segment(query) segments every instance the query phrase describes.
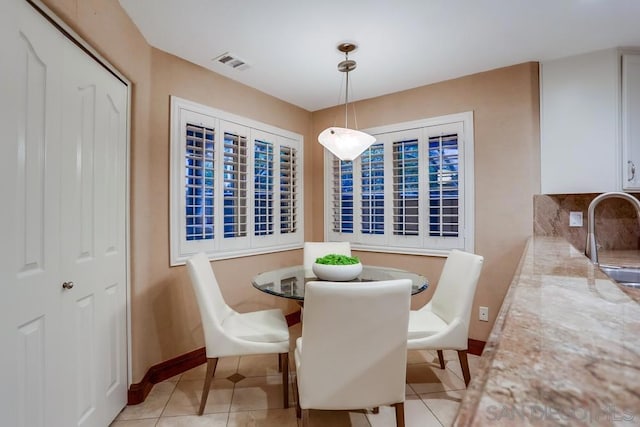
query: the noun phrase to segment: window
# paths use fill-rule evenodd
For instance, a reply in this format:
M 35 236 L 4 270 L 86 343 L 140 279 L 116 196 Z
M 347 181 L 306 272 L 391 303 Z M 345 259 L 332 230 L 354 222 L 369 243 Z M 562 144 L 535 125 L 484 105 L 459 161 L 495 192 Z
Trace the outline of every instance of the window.
M 242 256 L 300 247 L 303 243 L 302 180 L 302 139 L 300 135 L 178 98 L 171 97 L 171 265 L 180 264 L 193 254 L 201 251 L 216 259 Z
M 327 240 L 340 241 L 349 240 L 355 249 L 391 252 L 443 255 L 453 248 L 473 251 L 473 114 L 469 112 L 366 130 L 378 140 L 355 161 L 342 161 L 325 151 L 326 225 L 325 236 Z

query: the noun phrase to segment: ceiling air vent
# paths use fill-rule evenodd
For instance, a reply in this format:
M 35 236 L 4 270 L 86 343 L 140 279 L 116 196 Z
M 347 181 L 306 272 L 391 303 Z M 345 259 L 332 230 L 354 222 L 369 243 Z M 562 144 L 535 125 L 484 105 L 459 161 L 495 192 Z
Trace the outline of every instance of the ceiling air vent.
M 213 59 L 213 60 L 219 63 L 239 71 L 244 70 L 249 68 L 249 64 L 244 60 L 240 58 L 236 55 L 229 52 L 224 53 Z

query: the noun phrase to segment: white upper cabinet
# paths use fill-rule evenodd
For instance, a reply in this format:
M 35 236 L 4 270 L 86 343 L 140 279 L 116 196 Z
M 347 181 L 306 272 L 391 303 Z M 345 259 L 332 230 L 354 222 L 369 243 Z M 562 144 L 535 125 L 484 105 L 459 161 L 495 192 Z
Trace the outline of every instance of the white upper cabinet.
M 540 66 L 541 175 L 541 194 L 552 194 L 590 193 L 616 191 L 622 188 L 621 178 L 620 119 L 620 56 L 617 49 L 609 49 L 543 62 Z M 633 114 L 637 117 L 640 110 L 640 103 L 636 97 Z M 636 75 L 635 91 L 640 93 L 640 78 Z M 640 137 L 639 124 L 636 122 L 635 135 L 636 140 Z M 636 70 L 640 70 L 640 66 L 636 64 Z M 636 156 L 640 153 L 637 149 Z
M 640 191 L 640 53 L 635 54 L 624 54 L 622 57 L 622 133 L 623 161 L 622 181 L 624 190 Z

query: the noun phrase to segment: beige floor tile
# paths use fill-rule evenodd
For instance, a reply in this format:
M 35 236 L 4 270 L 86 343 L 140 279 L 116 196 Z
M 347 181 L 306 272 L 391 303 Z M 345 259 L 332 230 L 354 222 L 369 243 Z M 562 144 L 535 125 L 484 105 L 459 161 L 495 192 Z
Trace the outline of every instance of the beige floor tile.
M 472 355 L 468 355 L 468 359 L 470 370 L 471 375 L 475 375 L 479 370 L 485 361 L 483 360 L 482 360 L 481 356 Z
M 369 427 L 370 425 L 365 411 L 327 411 L 313 410 L 313 409 L 309 411 L 309 427 Z
M 407 364 L 425 363 L 438 364 L 437 352 L 430 350 L 409 350 L 407 354 Z
M 464 381 L 448 369 L 441 369 L 437 366 L 429 364 L 415 364 L 407 366 L 407 382 L 415 392 L 419 394 L 426 393 L 439 392 L 449 390 L 456 390 L 465 389 Z
M 187 415 L 196 415 L 199 408 L 204 380 L 181 380 L 177 385 L 162 414 L 162 417 L 168 416 Z M 233 383 L 225 379 L 213 379 L 204 412 L 206 414 L 215 413 L 228 412 L 233 392 Z
M 164 381 L 173 382 L 178 382 L 181 378 L 183 374 L 181 373 L 176 375 L 172 377 L 171 377 Z
M 155 427 L 158 420 L 157 418 L 149 418 L 151 419 L 131 420 L 127 420 L 115 421 L 111 423 L 109 427 Z
M 474 378 L 479 368 L 481 359 L 480 356 L 472 355 L 468 354 L 468 361 L 470 374 L 471 378 Z M 460 366 L 459 359 L 456 358 L 455 360 L 450 360 L 446 362 L 446 368 L 450 370 L 456 374 L 460 379 L 463 379 L 462 371 Z
M 453 350 L 443 350 L 444 359 L 447 360 L 458 360 L 458 356 L 457 351 Z
M 433 412 L 443 426 L 451 426 L 458 412 L 460 404 L 464 395 L 464 391 L 452 390 L 447 392 L 422 394 L 419 396 L 425 403 L 429 409 Z
M 231 412 L 249 411 L 255 410 L 278 409 L 283 409 L 283 400 L 281 380 L 281 376 L 275 375 L 276 376 L 258 377 L 249 377 L 237 383 L 234 389 L 231 404 Z M 291 383 L 289 383 L 289 406 L 295 405 L 295 400 Z
M 228 413 L 220 413 L 218 414 L 203 414 L 202 416 L 194 415 L 163 417 L 159 421 L 156 427 L 224 427 L 227 425 Z
M 163 409 L 169 400 L 176 386 L 176 382 L 162 382 L 155 385 L 154 386 L 144 402 L 137 405 L 127 405 L 115 420 L 129 420 L 149 418 L 158 418 L 161 414 Z
M 218 361 L 214 378 L 223 379 L 237 372 L 239 357 L 223 357 L 218 359 Z M 181 379 L 184 380 L 199 380 L 205 378 L 207 364 L 205 363 L 183 373 Z
M 180 378 L 188 381 L 204 379 L 206 371 L 206 363 L 184 372 Z M 218 375 L 218 369 L 216 369 L 216 378 Z
M 417 396 L 408 396 L 405 401 L 404 409 L 405 415 L 405 427 L 440 427 L 440 423 L 431 411 L 427 407 L 423 401 Z M 396 427 L 395 408 L 388 406 L 381 406 L 378 414 L 368 413 L 367 417 L 372 427 Z
M 251 377 L 273 375 L 279 375 L 278 366 L 278 354 L 263 354 L 259 355 L 242 356 L 239 362 L 237 372 L 247 377 Z
M 418 394 L 413 390 L 409 384 L 405 384 L 405 396 L 410 396 Z
M 286 409 L 274 409 L 254 411 L 236 412 L 230 412 L 227 427 L 297 427 L 298 425 L 296 415 L 295 408 L 290 408 Z

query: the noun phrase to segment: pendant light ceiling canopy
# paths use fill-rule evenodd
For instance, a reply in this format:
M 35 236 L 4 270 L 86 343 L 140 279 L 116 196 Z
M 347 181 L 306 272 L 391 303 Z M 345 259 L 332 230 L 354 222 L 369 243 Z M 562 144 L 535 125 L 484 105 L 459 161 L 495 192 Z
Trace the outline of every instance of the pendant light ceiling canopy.
M 356 49 L 357 45 L 350 43 L 342 43 L 336 48 L 345 54 L 345 60 L 338 63 L 338 71 L 346 73 L 345 112 L 345 127 L 330 127 L 321 132 L 318 137 L 318 141 L 326 148 L 341 160 L 350 161 L 354 160 L 375 142 L 375 138 L 368 134 L 348 127 L 349 73 L 356 68 L 356 62 L 348 59 L 348 54 Z M 357 128 L 357 121 L 355 123 Z

